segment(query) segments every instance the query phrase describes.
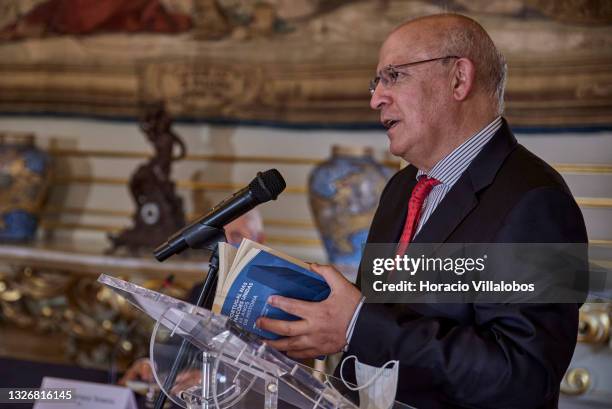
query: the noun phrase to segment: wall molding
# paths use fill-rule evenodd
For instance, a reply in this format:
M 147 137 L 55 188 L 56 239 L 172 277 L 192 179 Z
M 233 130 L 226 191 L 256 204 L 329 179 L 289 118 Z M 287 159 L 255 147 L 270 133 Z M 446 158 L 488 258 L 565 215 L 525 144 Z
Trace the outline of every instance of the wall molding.
M 129 184 L 129 179 L 125 178 L 111 177 L 72 176 L 57 176 L 52 179 L 52 184 L 58 185 L 67 184 L 100 184 L 126 186 Z M 174 180 L 178 188 L 197 191 L 199 190 L 220 191 L 235 191 L 244 187 L 244 184 L 232 183 L 216 183 L 187 180 Z M 307 187 L 298 186 L 287 186 L 283 192 L 295 194 L 307 194 Z
M 293 165 L 309 165 L 314 166 L 324 162 L 327 158 L 303 157 L 271 156 L 245 155 L 195 154 L 189 154 L 181 161 L 192 161 L 203 162 L 201 161 L 232 163 L 259 163 Z M 96 158 L 135 159 L 146 159 L 152 157 L 152 154 L 142 151 L 134 151 L 128 152 L 122 151 L 75 149 L 51 148 L 47 150 L 52 156 L 61 157 Z M 555 163 L 551 164 L 558 172 L 566 174 L 612 174 L 612 164 L 570 163 Z M 383 160 L 382 163 L 389 167 L 399 169 L 400 165 L 400 160 Z M 61 137 L 65 139 L 69 137 Z
M 612 208 L 612 198 L 598 197 L 576 197 L 575 199 L 579 206 L 583 207 L 592 208 Z
M 41 221 L 40 228 L 48 230 L 79 230 L 92 231 L 112 234 L 117 233 L 127 226 L 110 225 L 106 224 L 80 223 L 73 223 L 44 219 Z M 278 244 L 294 246 L 300 246 L 322 248 L 322 243 L 319 239 L 302 236 L 273 235 L 266 234 L 266 242 L 273 244 Z
M 41 228 L 49 230 L 84 230 L 108 233 L 116 233 L 126 226 L 113 226 L 88 223 L 69 223 L 44 219 L 41 222 Z M 322 242 L 318 239 L 310 237 L 300 236 L 272 235 L 266 235 L 266 241 L 271 244 L 282 244 L 284 245 L 313 247 L 322 248 Z M 588 243 L 596 245 L 612 246 L 612 239 L 591 239 Z
M 88 208 L 53 206 L 46 206 L 42 212 L 43 217 L 47 218 L 63 214 L 74 215 L 84 215 L 99 216 L 118 217 L 131 218 L 133 211 L 113 209 Z M 286 227 L 293 228 L 315 229 L 316 227 L 313 222 L 306 220 L 278 219 L 264 219 L 264 226 Z M 192 213 L 187 215 L 187 219 L 191 221 L 195 220 L 202 215 Z
M 77 183 L 86 184 L 101 184 L 123 186 L 127 186 L 130 181 L 126 178 L 104 177 L 74 176 L 60 176 L 53 179 L 53 184 L 73 184 Z M 243 187 L 243 184 L 231 183 L 215 183 L 186 180 L 177 180 L 176 184 L 178 188 L 196 191 L 202 190 L 217 191 L 235 191 Z M 576 197 L 576 200 L 580 206 L 592 208 L 612 208 L 612 198 L 603 197 L 599 198 L 591 197 Z M 303 186 L 287 186 L 285 192 L 293 194 L 307 194 L 307 188 Z
M 190 161 L 203 162 L 201 161 L 232 163 L 261 163 L 274 164 L 297 165 L 308 165 L 315 166 L 327 160 L 326 158 L 279 156 L 240 155 L 202 154 L 188 154 L 180 161 Z M 133 151 L 129 152 L 121 151 L 99 150 L 86 150 L 52 148 L 47 150 L 52 156 L 61 157 L 96 158 L 131 159 L 147 159 L 152 157 L 152 154 L 142 151 Z M 390 167 L 399 169 L 400 164 L 400 160 L 384 160 L 380 162 Z

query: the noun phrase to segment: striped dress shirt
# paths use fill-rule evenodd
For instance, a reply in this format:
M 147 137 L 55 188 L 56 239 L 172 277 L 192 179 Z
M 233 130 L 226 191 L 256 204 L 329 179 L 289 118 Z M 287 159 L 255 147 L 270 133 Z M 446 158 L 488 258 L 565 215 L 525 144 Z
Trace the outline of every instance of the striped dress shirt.
M 423 204 L 420 220 L 414 235 L 416 237 L 433 212 L 458 180 L 473 160 L 494 135 L 500 128 L 502 124 L 501 116 L 499 116 L 477 133 L 468 139 L 439 162 L 427 173 L 421 170 L 418 171 L 416 176 L 417 180 L 422 176 L 426 176 L 437 179 L 441 183 L 433 187 L 433 188 Z
M 418 169 L 416 179 L 423 175 L 437 179 L 440 183 L 434 187 L 426 199 L 421 210 L 421 216 L 414 236 L 418 235 L 421 229 L 434 211 L 471 163 L 478 154 L 500 128 L 503 122 L 500 115 L 490 123 L 463 143 L 435 165 L 428 173 Z M 362 297 L 348 326 L 346 335 L 347 343 L 343 350 L 346 351 L 350 342 L 359 313 L 365 301 L 365 297 Z

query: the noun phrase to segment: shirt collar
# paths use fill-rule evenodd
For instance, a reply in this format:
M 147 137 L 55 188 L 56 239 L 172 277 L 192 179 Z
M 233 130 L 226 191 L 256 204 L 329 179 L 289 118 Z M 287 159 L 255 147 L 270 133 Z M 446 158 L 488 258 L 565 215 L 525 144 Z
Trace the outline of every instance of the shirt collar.
M 458 147 L 441 160 L 427 173 L 419 169 L 416 176 L 417 180 L 423 175 L 437 179 L 442 184 L 452 187 L 486 144 L 501 127 L 503 119 L 499 116 L 494 120 L 464 142 Z

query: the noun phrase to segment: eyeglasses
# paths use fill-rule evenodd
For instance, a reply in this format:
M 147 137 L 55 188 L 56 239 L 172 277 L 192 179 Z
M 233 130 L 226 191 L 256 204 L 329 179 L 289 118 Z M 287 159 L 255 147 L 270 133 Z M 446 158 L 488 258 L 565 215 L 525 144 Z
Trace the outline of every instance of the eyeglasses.
M 403 64 L 395 65 L 388 65 L 383 68 L 377 76 L 370 81 L 369 86 L 369 91 L 371 95 L 373 95 L 379 83 L 381 83 L 386 87 L 390 87 L 394 85 L 397 81 L 399 74 L 403 74 L 397 70 L 399 69 L 420 64 L 441 60 L 452 58 L 461 58 L 460 56 L 447 56 L 435 58 L 413 62 Z

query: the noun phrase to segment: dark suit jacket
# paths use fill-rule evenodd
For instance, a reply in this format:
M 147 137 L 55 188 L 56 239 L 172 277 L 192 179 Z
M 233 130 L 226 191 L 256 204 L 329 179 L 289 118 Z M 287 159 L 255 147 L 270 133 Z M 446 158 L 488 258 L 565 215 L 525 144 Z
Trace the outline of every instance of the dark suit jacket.
M 366 303 L 361 310 L 346 356 L 355 354 L 362 363 L 379 366 L 392 359 L 400 359 L 399 381 L 396 399 L 420 408 L 557 408 L 560 382 L 572 356 L 576 341 L 579 304 L 370 304 Z M 543 161 L 519 145 L 504 121 L 501 128 L 474 160 L 433 213 L 413 241 L 423 243 L 587 243 L 587 236 L 582 214 L 560 175 Z M 396 243 L 399 239 L 407 211 L 407 200 L 415 184 L 416 168 L 409 166 L 392 177 L 382 194 L 368 237 L 368 243 Z M 345 378 L 354 375 L 345 369 Z

